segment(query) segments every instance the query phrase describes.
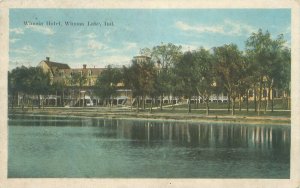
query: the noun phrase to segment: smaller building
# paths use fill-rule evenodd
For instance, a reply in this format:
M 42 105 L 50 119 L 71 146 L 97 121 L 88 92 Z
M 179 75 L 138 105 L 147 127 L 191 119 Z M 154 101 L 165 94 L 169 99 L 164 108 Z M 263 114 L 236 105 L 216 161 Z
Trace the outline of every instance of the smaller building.
M 44 72 L 49 72 L 51 84 L 56 83 L 62 83 L 67 86 L 79 86 L 79 83 L 73 84 L 72 80 L 75 74 L 79 74 L 81 78 L 84 78 L 84 81 L 82 82 L 82 86 L 94 86 L 98 77 L 104 69 L 105 68 L 94 68 L 96 67 L 90 68 L 89 69 L 85 63 L 82 68 L 76 68 L 74 69 L 70 68 L 68 64 L 61 63 L 50 61 L 50 57 L 46 57 L 46 60 L 42 60 L 39 64 L 38 66 L 42 68 Z
M 61 63 L 50 61 L 50 58 L 48 57 L 46 57 L 46 60 L 42 60 L 39 64 L 38 66 L 42 68 L 42 70 L 46 73 L 48 72 L 50 76 L 50 80 L 51 84 L 55 83 L 56 82 L 64 82 L 64 76 L 65 72 L 71 70 L 71 69 L 68 64 Z

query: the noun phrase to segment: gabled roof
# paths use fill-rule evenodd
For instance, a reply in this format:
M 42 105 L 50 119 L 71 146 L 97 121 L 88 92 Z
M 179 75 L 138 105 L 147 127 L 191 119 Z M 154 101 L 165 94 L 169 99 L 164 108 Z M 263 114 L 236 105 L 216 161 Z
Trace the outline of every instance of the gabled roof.
M 90 70 L 93 76 L 97 76 L 101 74 L 100 73 L 104 70 L 106 69 L 104 68 L 74 68 L 76 69 L 71 69 L 71 72 L 77 73 L 75 72 L 81 72 L 81 70 L 83 74 L 87 74 L 89 70 Z
M 44 61 L 51 69 L 55 68 L 56 69 L 70 69 L 69 65 L 67 64 L 60 63 L 56 62 L 48 61 Z

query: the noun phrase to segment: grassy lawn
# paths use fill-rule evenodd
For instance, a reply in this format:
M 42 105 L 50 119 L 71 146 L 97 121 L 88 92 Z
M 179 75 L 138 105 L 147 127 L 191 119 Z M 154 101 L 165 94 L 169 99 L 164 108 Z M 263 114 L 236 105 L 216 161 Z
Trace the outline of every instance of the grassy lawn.
M 275 100 L 274 101 L 274 110 L 272 113 L 271 108 L 271 104 L 269 104 L 269 105 L 266 112 L 264 112 L 265 107 L 267 102 L 263 100 L 261 109 L 260 116 L 279 116 L 290 117 L 291 113 L 288 109 L 287 100 L 277 99 Z M 154 105 L 153 106 L 153 113 L 178 113 L 187 114 L 188 109 L 188 105 L 186 104 L 181 104 L 173 106 L 169 104 L 164 104 L 163 107 L 163 111 L 160 110 L 159 105 L 160 104 L 156 104 Z M 231 114 L 231 108 L 229 112 L 228 109 L 228 103 L 222 103 L 211 102 L 209 105 L 210 111 L 210 115 L 221 115 L 226 116 L 226 115 L 230 116 Z M 256 116 L 259 114 L 258 113 L 254 111 L 254 101 L 249 101 L 248 106 L 248 111 L 247 113 L 246 106 L 246 102 L 242 102 L 242 106 L 241 104 L 242 109 L 240 112 L 239 108 L 239 104 L 240 103 L 236 102 L 235 107 L 235 115 L 238 116 Z M 197 114 L 206 115 L 206 108 L 205 104 L 201 103 L 197 104 L 191 104 L 191 106 L 192 112 L 189 114 Z M 149 111 L 150 105 L 151 104 L 146 104 L 146 109 L 140 111 Z
M 267 113 L 262 112 L 261 111 L 260 116 L 280 116 L 289 117 L 291 116 L 291 112 L 289 111 L 276 111 L 272 112 L 270 111 L 265 112 Z M 187 109 L 183 109 L 183 108 L 173 110 L 171 109 L 166 109 L 166 108 L 162 110 L 164 111 L 160 111 L 160 109 L 153 109 L 152 113 L 175 113 L 188 114 Z M 239 111 L 238 108 L 235 112 L 235 115 L 238 116 L 257 116 L 257 112 L 253 111 L 253 110 L 246 112 L 248 111 Z M 211 109 L 209 115 L 220 115 L 227 116 L 225 115 L 231 116 L 231 111 L 228 112 L 228 110 L 217 110 Z M 192 109 L 191 113 L 189 114 L 206 115 L 206 111 L 201 109 Z M 148 109 L 144 111 L 149 111 Z
M 198 104 L 198 109 L 196 104 L 192 104 L 192 109 L 191 113 L 188 113 L 188 104 L 181 104 L 173 106 L 169 104 L 164 104 L 162 112 L 160 109 L 159 104 L 153 106 L 152 113 L 150 113 L 150 104 L 146 104 L 146 109 L 140 109 L 140 113 L 137 114 L 136 107 L 130 108 L 130 106 L 121 106 L 105 107 L 101 106 L 97 107 L 77 107 L 73 108 L 55 107 L 51 107 L 43 109 L 34 108 L 33 111 L 30 107 L 23 110 L 21 108 L 9 109 L 9 113 L 24 113 L 47 114 L 71 115 L 94 116 L 99 116 L 111 115 L 121 117 L 153 117 L 181 119 L 200 118 L 216 118 L 220 119 L 225 118 L 237 118 L 242 119 L 246 118 L 251 119 L 269 119 L 275 117 L 273 121 L 277 121 L 279 117 L 280 118 L 289 119 L 291 116 L 291 111 L 286 109 L 286 107 L 282 100 L 278 100 L 274 102 L 276 107 L 272 113 L 270 107 L 265 113 L 263 107 L 258 118 L 258 113 L 254 111 L 253 106 L 254 106 L 253 102 L 249 102 L 249 111 L 247 112 L 244 103 L 241 112 L 238 108 L 238 104 L 236 104 L 235 116 L 232 116 L 231 111 L 228 111 L 226 103 L 210 103 L 210 111 L 209 116 L 206 116 L 206 111 L 205 104 Z
M 288 109 L 287 100 L 279 99 L 275 99 L 273 108 L 276 110 L 286 110 Z M 208 106 L 212 109 L 227 109 L 228 107 L 228 103 L 224 102 L 225 103 L 219 102 L 220 103 L 214 102 L 210 102 Z M 192 109 L 204 109 L 206 108 L 206 104 L 204 103 L 197 103 L 199 104 L 194 103 L 192 104 L 191 105 Z M 248 104 L 248 108 L 250 109 L 254 109 L 254 101 L 249 101 Z M 182 104 L 176 105 L 174 106 L 182 108 L 187 108 L 188 105 L 185 103 Z M 241 105 L 242 108 L 246 109 L 247 105 L 246 102 L 242 102 Z M 264 108 L 265 107 L 267 102 L 266 101 L 262 101 L 262 108 Z M 239 107 L 239 103 L 237 100 L 235 104 L 237 110 Z M 271 109 L 271 101 L 268 105 L 268 109 Z M 159 104 L 153 104 L 153 107 L 159 107 Z M 146 104 L 146 108 L 150 108 L 150 104 Z M 171 106 L 171 104 L 163 104 L 163 106 Z M 257 104 L 258 106 L 258 101 Z

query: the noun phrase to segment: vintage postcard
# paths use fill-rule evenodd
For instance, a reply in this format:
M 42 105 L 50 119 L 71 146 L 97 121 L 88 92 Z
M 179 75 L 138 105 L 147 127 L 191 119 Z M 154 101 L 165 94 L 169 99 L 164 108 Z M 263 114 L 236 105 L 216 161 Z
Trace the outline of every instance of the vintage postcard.
M 267 1 L 244 2 L 223 1 L 212 3 L 203 1 L 189 2 L 148 1 L 84 2 L 65 2 L 47 1 L 35 4 L 32 0 L 24 3 L 1 1 L 1 45 L 2 53 L 1 84 L 2 106 L 0 151 L 1 159 L 0 187 L 193 187 L 300 187 L 300 166 L 298 160 L 300 153 L 299 102 L 298 98 L 299 86 L 298 79 L 300 40 L 299 2 L 295 1 L 280 1 L 276 3 Z

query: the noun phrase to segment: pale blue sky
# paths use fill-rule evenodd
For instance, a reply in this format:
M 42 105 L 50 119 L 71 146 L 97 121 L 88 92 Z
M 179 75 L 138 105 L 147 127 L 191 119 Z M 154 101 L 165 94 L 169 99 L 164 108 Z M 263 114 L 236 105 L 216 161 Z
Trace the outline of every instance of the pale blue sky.
M 90 67 L 104 67 L 109 64 L 122 65 L 129 65 L 133 56 L 138 55 L 141 48 L 147 47 L 151 48 L 162 43 L 171 43 L 183 46 L 183 51 L 195 49 L 202 46 L 208 49 L 225 44 L 234 43 L 238 45 L 241 51 L 245 46 L 245 42 L 252 32 L 257 32 L 259 28 L 269 31 L 274 39 L 279 34 L 283 34 L 287 42 L 286 46 L 291 46 L 291 13 L 290 9 L 10 9 L 10 34 L 9 65 L 10 69 L 20 65 L 31 66 L 35 66 L 48 55 L 51 60 L 68 64 L 74 68 L 81 67 L 83 63 Z M 44 26 L 25 26 L 23 21 L 42 22 Z M 83 26 L 66 26 L 65 21 L 80 22 L 86 24 Z M 61 22 L 61 26 L 49 26 L 45 25 L 47 21 Z M 100 22 L 102 26 L 87 26 L 87 21 L 92 22 Z M 104 22 L 113 22 L 114 26 L 103 26 Z

